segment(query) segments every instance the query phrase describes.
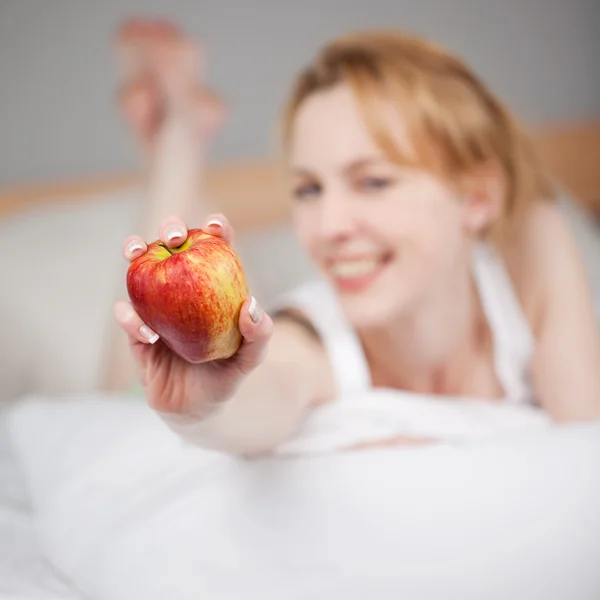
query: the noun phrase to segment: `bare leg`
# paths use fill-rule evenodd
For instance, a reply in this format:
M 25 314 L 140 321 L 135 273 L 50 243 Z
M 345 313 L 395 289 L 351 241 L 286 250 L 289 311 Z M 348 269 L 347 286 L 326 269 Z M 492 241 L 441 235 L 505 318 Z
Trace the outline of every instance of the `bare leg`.
M 198 80 L 203 70 L 201 49 L 174 26 L 166 22 L 135 20 L 125 24 L 117 33 L 117 52 L 124 80 L 120 96 L 122 109 L 142 148 L 148 170 L 146 198 L 142 204 L 137 233 L 149 242 L 157 238 L 160 223 L 173 214 L 192 226 L 199 223 L 215 208 L 202 192 L 205 153 L 208 142 L 223 122 L 225 113 L 224 105 L 216 95 L 205 88 Z M 107 338 L 105 377 L 102 383 L 103 390 L 124 390 L 134 382 L 133 364 L 125 337 L 113 322 Z M 116 294 L 120 298 L 126 297 L 125 281 L 121 281 Z

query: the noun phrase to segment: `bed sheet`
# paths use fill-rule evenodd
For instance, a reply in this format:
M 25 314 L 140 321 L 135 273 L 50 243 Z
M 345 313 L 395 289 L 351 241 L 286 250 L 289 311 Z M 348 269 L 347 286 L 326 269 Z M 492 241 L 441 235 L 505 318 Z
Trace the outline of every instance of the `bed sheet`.
M 24 480 L 19 469 L 10 445 L 2 412 L 0 412 L 0 600 L 85 600 L 83 596 L 58 573 L 52 567 L 39 552 L 33 515 L 29 502 Z
M 365 396 L 315 410 L 284 455 L 251 461 L 200 450 L 171 434 L 143 402 L 100 396 L 72 396 L 50 406 L 45 397 L 32 397 L 10 416 L 10 434 L 36 510 L 38 535 L 54 565 L 91 598 L 99 600 L 219 600 L 344 598 L 479 600 L 533 599 L 556 600 L 599 600 L 600 516 L 600 423 L 551 431 L 541 412 L 505 405 L 413 402 L 393 391 L 377 390 Z M 391 429 L 394 434 L 418 431 L 426 425 L 457 441 L 434 446 L 350 452 L 334 451 Z

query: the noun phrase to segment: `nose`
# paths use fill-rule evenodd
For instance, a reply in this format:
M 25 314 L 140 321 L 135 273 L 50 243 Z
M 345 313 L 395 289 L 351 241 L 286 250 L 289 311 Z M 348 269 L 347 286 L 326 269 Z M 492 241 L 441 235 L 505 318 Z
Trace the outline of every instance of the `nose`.
M 356 222 L 352 210 L 351 203 L 341 190 L 331 190 L 323 195 L 319 204 L 318 224 L 318 228 L 321 238 L 327 241 L 338 241 L 349 238 L 355 231 L 356 227 Z

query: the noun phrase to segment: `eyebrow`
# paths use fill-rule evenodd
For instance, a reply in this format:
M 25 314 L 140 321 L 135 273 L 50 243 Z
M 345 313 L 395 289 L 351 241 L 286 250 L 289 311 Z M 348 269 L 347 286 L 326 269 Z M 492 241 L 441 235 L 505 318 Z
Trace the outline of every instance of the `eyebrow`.
M 353 172 L 365 167 L 383 163 L 388 161 L 384 155 L 374 155 L 354 160 L 348 164 L 343 166 L 342 170 L 346 172 Z M 292 172 L 297 175 L 306 175 L 312 173 L 311 169 L 298 165 L 294 165 L 290 168 Z

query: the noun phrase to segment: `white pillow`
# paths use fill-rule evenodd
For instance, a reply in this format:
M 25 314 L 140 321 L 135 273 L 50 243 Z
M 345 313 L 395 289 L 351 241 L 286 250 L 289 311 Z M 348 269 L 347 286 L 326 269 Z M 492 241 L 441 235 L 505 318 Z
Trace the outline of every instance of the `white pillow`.
M 8 362 L 0 361 L 3 400 L 8 400 L 12 394 L 37 390 L 52 393 L 56 392 L 91 390 L 98 384 L 102 366 L 107 319 L 111 318 L 119 277 L 124 276 L 126 266 L 120 251 L 122 241 L 131 231 L 135 219 L 138 197 L 133 193 L 96 198 L 71 205 L 67 203 L 24 212 L 2 222 L 0 228 L 4 247 L 19 249 L 3 262 L 2 285 L 4 290 L 0 318 L 0 328 L 4 336 L 8 330 L 9 344 L 3 344 L 2 353 L 10 356 Z
M 595 600 L 600 597 L 600 423 L 554 429 L 529 427 L 524 431 L 455 446 L 390 449 L 244 460 L 187 446 L 169 432 L 142 403 L 92 396 L 51 404 L 34 398 L 13 411 L 10 422 L 15 449 L 27 479 L 38 518 L 40 541 L 49 559 L 92 600 L 195 600 L 340 598 L 346 600 L 411 598 L 457 600 L 524 598 Z
M 120 252 L 125 236 L 136 233 L 141 194 L 134 191 L 85 199 L 70 203 L 59 203 L 13 216 L 0 223 L 0 233 L 4 247 L 14 249 L 3 262 L 2 283 L 3 292 L 0 296 L 0 335 L 5 342 L 0 346 L 0 403 L 30 392 L 57 393 L 90 391 L 98 388 L 104 375 L 107 334 L 113 326 L 112 306 L 117 297 L 126 298 L 125 279 L 127 265 Z M 306 279 L 311 267 L 284 225 L 238 236 L 237 247 L 246 268 L 252 291 L 266 307 L 284 290 Z

